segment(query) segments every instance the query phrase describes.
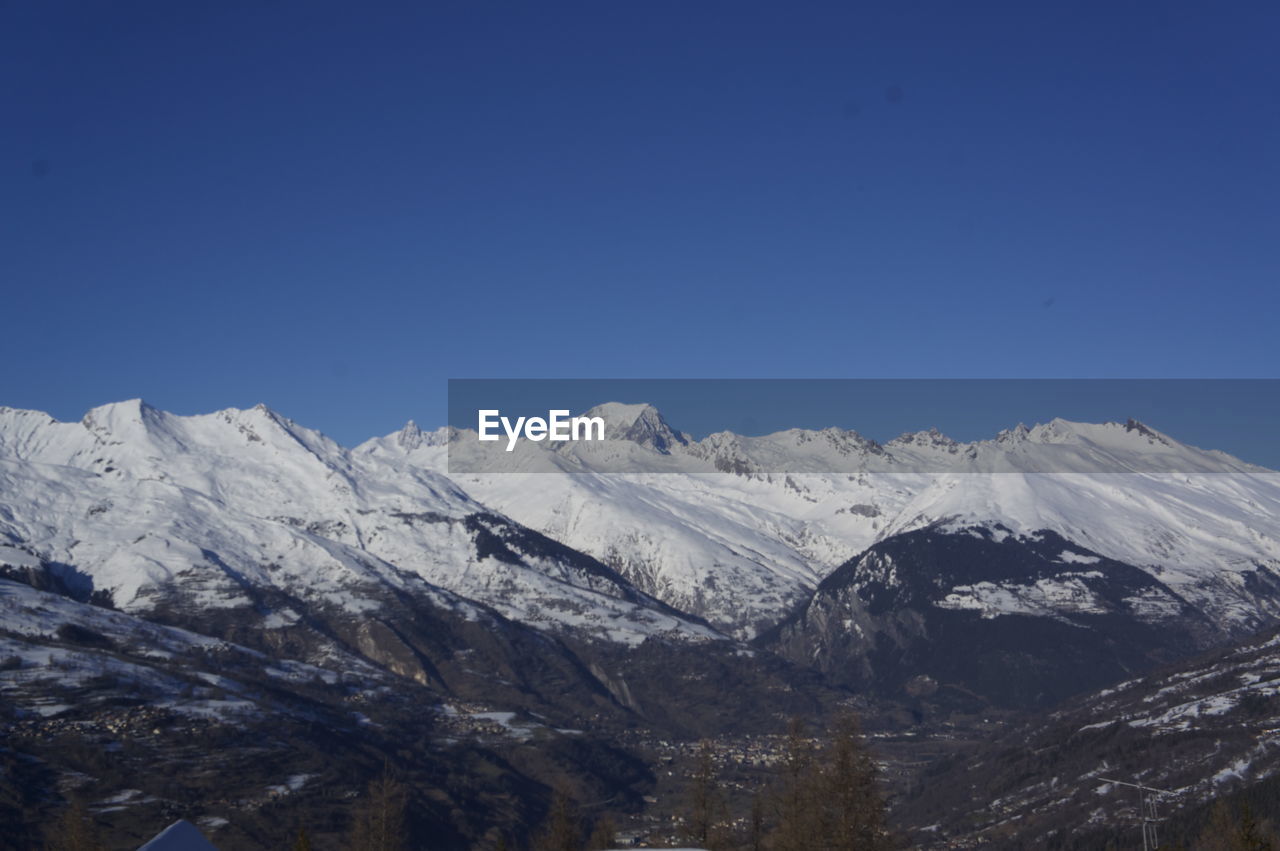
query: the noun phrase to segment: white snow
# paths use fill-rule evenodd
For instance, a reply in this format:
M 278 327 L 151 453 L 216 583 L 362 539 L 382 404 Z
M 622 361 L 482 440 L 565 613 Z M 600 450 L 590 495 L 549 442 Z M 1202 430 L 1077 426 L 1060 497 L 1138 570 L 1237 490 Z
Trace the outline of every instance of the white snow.
M 1087 555 L 1068 550 L 1063 550 L 1057 560 L 1064 563 L 1083 564 L 1095 564 L 1101 561 L 1100 557 Z
M 1086 614 L 1104 613 L 1107 609 L 1083 580 L 1088 575 L 1068 575 L 1059 578 L 1038 580 L 1033 584 L 979 582 L 971 585 L 956 585 L 943 599 L 936 602 L 938 608 L 979 611 L 984 619 L 989 619 L 1003 615 L 1020 614 L 1052 617 L 1063 613 Z
M 656 635 L 699 641 L 722 638 L 717 632 L 665 611 L 607 577 L 573 566 L 553 555 L 512 559 L 477 557 L 476 531 L 466 518 L 492 512 L 443 475 L 398 458 L 351 452 L 263 407 L 189 417 L 173 416 L 134 400 L 92 409 L 81 423 L 59 423 L 41 414 L 0 409 L 0 491 L 6 495 L 0 518 L 0 538 L 21 542 L 22 548 L 4 546 L 3 561 L 24 566 L 47 562 L 74 566 L 125 610 L 146 613 L 174 589 L 202 609 L 251 609 L 249 586 L 274 589 L 358 613 L 374 613 L 391 593 L 408 592 L 475 622 L 489 617 L 472 599 L 541 628 L 634 645 Z M 259 615 L 264 628 L 287 629 L 298 621 L 298 612 L 286 607 Z M 400 433 L 396 446 L 430 449 L 434 441 L 418 431 Z
M 385 589 L 414 592 L 473 621 L 488 617 L 472 600 L 540 628 L 633 645 L 655 635 L 701 641 L 719 634 L 627 596 L 625 587 L 551 557 L 479 558 L 465 518 L 487 512 L 510 518 L 611 565 L 642 591 L 745 639 L 786 615 L 834 568 L 891 535 L 940 523 L 954 529 L 985 528 L 995 539 L 1052 529 L 1074 544 L 1057 557 L 1064 564 L 1093 565 L 1104 557 L 1139 566 L 1228 630 L 1243 631 L 1280 616 L 1280 601 L 1254 593 L 1244 579 L 1258 568 L 1280 572 L 1280 475 L 1145 429 L 1054 421 L 965 445 L 926 431 L 879 446 L 851 431 L 794 429 L 758 438 L 719 433 L 695 442 L 673 429 L 649 406 L 608 404 L 597 409 L 609 422 L 611 440 L 553 445 L 523 441 L 511 455 L 519 473 L 466 472 L 466 431 L 425 432 L 413 425 L 350 450 L 263 407 L 176 417 L 134 400 L 95 408 L 80 423 L 59 423 L 43 413 L 0 408 L 0 541 L 0 562 L 16 566 L 73 565 L 126 610 L 147 612 L 173 587 L 205 608 L 249 607 L 246 582 L 365 613 L 376 611 Z M 1065 580 L 1046 584 L 957 587 L 941 605 L 997 613 L 1093 611 L 1097 602 L 1083 583 Z M 1153 620 L 1176 613 L 1178 602 L 1166 596 L 1141 594 L 1129 601 L 1135 615 Z M 285 607 L 260 616 L 266 628 L 288 629 L 298 613 Z
M 216 849 L 200 832 L 196 827 L 186 820 L 179 820 L 168 827 L 155 837 L 140 847 L 137 851 L 216 851 Z
M 1264 567 L 1280 574 L 1280 475 L 1219 453 L 1189 447 L 1161 434 L 1112 423 L 1095 425 L 1059 421 L 1010 431 L 993 440 L 963 445 L 927 431 L 877 447 L 852 432 L 792 430 L 754 439 L 723 432 L 661 455 L 627 440 L 551 451 L 529 443 L 515 473 L 468 470 L 465 436 L 407 453 L 386 439 L 368 442 L 358 452 L 403 455 L 424 469 L 447 470 L 473 495 L 521 522 L 612 564 L 650 592 L 681 608 L 692 610 L 745 638 L 784 615 L 837 565 L 893 534 L 938 524 L 960 531 L 985 526 L 995 541 L 1051 529 L 1084 550 L 1064 549 L 1058 561 L 1089 566 L 1109 557 L 1147 570 L 1206 615 L 1240 633 L 1280 615 L 1280 602 L 1250 593 L 1243 574 Z M 1176 612 L 1177 602 L 1166 596 L 1134 600 L 1139 617 L 1154 619 Z M 989 609 L 995 597 L 965 601 L 963 593 L 954 603 Z
M 36 568 L 40 566 L 40 559 L 26 552 L 7 545 L 0 545 L 0 565 L 22 568 Z

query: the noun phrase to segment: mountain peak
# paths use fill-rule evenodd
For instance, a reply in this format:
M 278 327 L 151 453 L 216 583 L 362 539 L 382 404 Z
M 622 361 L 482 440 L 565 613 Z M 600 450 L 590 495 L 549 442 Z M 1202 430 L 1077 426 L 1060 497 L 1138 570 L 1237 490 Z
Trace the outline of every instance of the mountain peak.
M 666 454 L 673 445 L 688 445 L 687 436 L 673 429 L 655 407 L 647 403 L 630 404 L 614 402 L 607 402 L 587 410 L 585 416 L 602 418 L 605 423 L 605 435 L 607 439 L 630 441 Z
M 119 401 L 106 403 L 93 407 L 86 413 L 86 417 L 92 416 L 96 418 L 111 415 L 120 416 L 140 415 L 144 412 L 157 410 L 140 397 L 136 397 Z
M 608 426 L 628 427 L 638 420 L 648 417 L 655 417 L 661 418 L 661 413 L 652 405 L 648 403 L 634 403 L 606 402 L 593 407 L 586 412 L 585 416 L 597 416 L 603 418 Z
M 1077 438 L 1088 432 L 1089 428 L 1088 424 L 1072 422 L 1056 416 L 1047 423 L 1039 423 L 1029 429 L 1027 436 L 1032 441 L 1042 443 L 1058 443 Z
M 1031 431 L 1024 423 L 1020 423 L 1016 426 L 1009 429 L 1001 430 L 997 435 L 995 439 L 997 443 L 1009 443 L 1020 442 L 1026 439 L 1029 435 Z
M 136 427 L 140 425 L 145 427 L 158 421 L 166 415 L 140 398 L 135 398 L 127 400 L 100 405 L 89 410 L 82 419 L 82 424 L 92 432 L 110 432 L 122 428 Z
M 1135 433 L 1153 440 L 1164 443 L 1168 443 L 1168 438 L 1164 435 L 1156 430 L 1131 417 L 1122 425 L 1126 432 Z
M 927 430 L 903 434 L 890 441 L 891 446 L 913 446 L 921 448 L 929 447 L 947 449 L 952 450 L 959 446 L 957 441 L 941 432 L 937 427 L 931 427 Z
M 297 440 L 299 431 L 308 431 L 286 416 L 276 411 L 264 403 L 259 403 L 246 411 L 239 411 L 235 409 L 231 409 L 237 419 L 243 419 L 245 414 L 250 414 L 249 421 L 264 420 L 268 426 L 279 430 Z
M 410 419 L 405 425 L 396 435 L 396 444 L 407 451 L 418 448 L 423 443 L 423 435 L 422 431 L 415 421 Z
M 293 424 L 293 421 L 278 412 L 264 403 L 259 402 L 251 410 L 251 412 L 257 413 L 279 424 Z

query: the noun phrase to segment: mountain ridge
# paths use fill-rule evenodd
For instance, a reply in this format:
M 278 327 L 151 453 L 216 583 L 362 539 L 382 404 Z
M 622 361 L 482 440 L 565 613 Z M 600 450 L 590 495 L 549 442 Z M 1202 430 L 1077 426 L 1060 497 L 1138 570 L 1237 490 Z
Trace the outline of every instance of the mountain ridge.
M 75 565 L 124 606 L 147 606 L 147 594 L 178 581 L 213 606 L 246 605 L 238 588 L 284 582 L 358 612 L 366 584 L 440 589 L 492 607 L 522 624 L 598 640 L 637 644 L 650 635 L 683 636 L 683 640 L 751 639 L 777 626 L 812 599 L 840 568 L 884 543 L 927 529 L 946 534 L 1000 530 L 1016 536 L 1058 535 L 1072 546 L 1137 570 L 1235 637 L 1280 618 L 1280 477 L 1224 455 L 1193 449 L 1137 421 L 1082 425 L 1061 419 L 1007 430 L 990 440 L 961 445 L 935 429 L 907 434 L 881 445 L 851 431 L 791 429 L 758 439 L 721 432 L 696 442 L 672 428 L 653 406 L 610 403 L 591 409 L 607 417 L 611 431 L 596 445 L 522 446 L 533 467 L 572 475 L 454 473 L 450 455 L 467 433 L 447 428 L 426 432 L 415 424 L 348 449 L 262 405 L 183 417 L 131 400 L 92 408 L 79 423 L 62 423 L 40 413 L 0 408 L 0 474 L 15 494 L 42 494 L 12 506 L 0 529 L 12 542 L 37 546 L 48 562 Z M 758 472 L 770 460 L 854 457 L 881 465 L 855 474 Z M 1125 473 L 1037 472 L 1035 461 L 1089 456 L 1116 462 Z M 1004 605 L 1050 619 L 1071 613 L 1027 605 L 1027 593 L 1011 587 L 983 592 L 981 607 Z M 884 471 L 906 457 L 944 459 L 948 472 Z M 671 474 L 617 472 L 619 462 L 655 460 Z M 1170 457 L 1203 472 L 1167 472 Z M 1157 472 L 1135 470 L 1149 457 L 1159 460 Z M 928 603 L 928 612 L 950 604 L 945 593 Z M 973 598 L 957 579 L 952 598 Z
M 522 445 L 517 474 L 458 471 L 450 458 L 467 433 L 413 424 L 350 449 L 263 406 L 180 417 L 133 400 L 94 408 L 79 422 L 65 424 L 39 412 L 0 409 L 0 664 L 0 691 L 17 714 L 6 722 L 39 738 L 65 725 L 117 723 L 116 703 L 141 700 L 137 714 L 187 731 L 198 716 L 225 735 L 282 723 L 322 749 L 312 718 L 394 750 L 409 738 L 431 752 L 455 746 L 455 724 L 502 738 L 609 762 L 637 805 L 645 782 L 625 761 L 611 762 L 605 737 L 640 727 L 656 738 L 769 733 L 787 716 L 859 706 L 882 731 L 903 731 L 907 759 L 917 730 L 947 736 L 1048 705 L 1247 635 L 1280 621 L 1280 475 L 1184 445 L 1140 423 L 1076 424 L 1062 420 L 1013 428 L 979 444 L 959 444 L 934 429 L 903 435 L 883 445 L 849 431 L 792 429 L 759 439 L 722 432 L 693 442 L 646 406 L 613 410 L 615 430 L 595 445 Z M 870 465 L 853 472 L 831 472 L 832 459 Z M 75 675 L 42 677 L 52 664 Z M 1099 459 L 1126 472 L 1097 473 Z

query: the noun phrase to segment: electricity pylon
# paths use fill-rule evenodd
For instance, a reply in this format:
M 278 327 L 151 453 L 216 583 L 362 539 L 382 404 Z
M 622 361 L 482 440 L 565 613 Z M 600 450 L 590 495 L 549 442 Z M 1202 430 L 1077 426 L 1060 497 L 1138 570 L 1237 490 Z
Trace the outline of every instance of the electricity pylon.
M 1140 824 L 1142 830 L 1143 846 L 1144 851 L 1156 851 L 1159 846 L 1157 831 L 1157 825 L 1159 820 L 1157 808 L 1159 796 L 1173 794 L 1167 791 L 1144 785 L 1102 777 L 1098 777 L 1097 780 L 1136 789 L 1138 793 L 1139 803 L 1138 808 Z

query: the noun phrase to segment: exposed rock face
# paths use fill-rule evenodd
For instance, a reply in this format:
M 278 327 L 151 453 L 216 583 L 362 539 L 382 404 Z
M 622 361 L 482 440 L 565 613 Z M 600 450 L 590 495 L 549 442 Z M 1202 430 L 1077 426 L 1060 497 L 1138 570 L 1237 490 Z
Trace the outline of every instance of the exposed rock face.
M 1019 537 L 1003 527 L 920 530 L 885 539 L 823 580 L 811 600 L 756 643 L 818 667 L 843 683 L 869 685 L 888 695 L 905 695 L 926 676 L 945 697 L 947 691 L 1004 706 L 1049 705 L 1066 696 L 1186 655 L 1226 638 L 1211 620 L 1143 570 L 1081 549 L 1050 530 Z

